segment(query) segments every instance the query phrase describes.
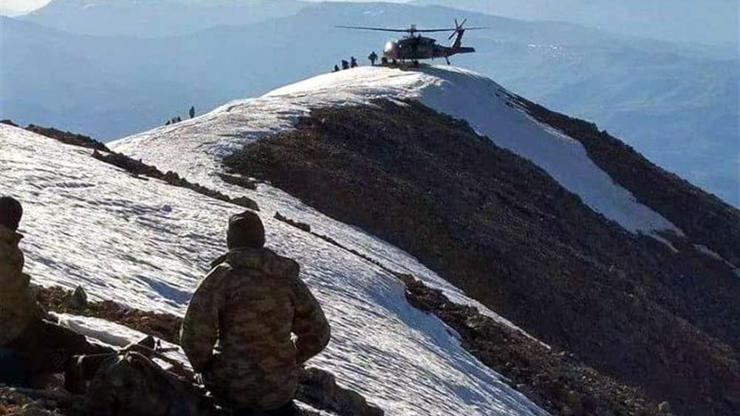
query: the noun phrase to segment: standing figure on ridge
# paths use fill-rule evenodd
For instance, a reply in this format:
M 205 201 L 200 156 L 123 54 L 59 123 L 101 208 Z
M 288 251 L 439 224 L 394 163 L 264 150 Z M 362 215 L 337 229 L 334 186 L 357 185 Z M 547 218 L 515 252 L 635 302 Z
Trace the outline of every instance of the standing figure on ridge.
M 351 58 L 351 62 L 350 67 L 353 68 L 357 67 L 358 65 L 356 58 L 353 55 Z
M 292 400 L 297 390 L 299 366 L 323 350 L 330 340 L 330 327 L 318 302 L 299 276 L 299 265 L 294 261 L 278 255 L 264 247 L 265 237 L 262 221 L 255 213 L 247 211 L 230 218 L 227 235 L 228 252 L 214 262 L 214 267 L 199 285 L 189 305 L 182 327 L 181 344 L 195 371 L 202 374 L 206 387 L 220 403 L 240 414 L 291 415 L 295 412 Z
M 377 61 L 378 57 L 378 56 L 375 51 L 372 51 L 370 55 L 369 54 L 368 59 L 371 63 L 371 66 L 375 66 L 375 62 Z
M 194 106 L 191 106 L 190 110 L 189 108 L 189 115 L 191 119 L 194 118 L 195 114 L 195 110 Z
M 349 62 L 343 59 L 341 62 L 342 70 L 346 70 L 350 68 L 349 63 Z

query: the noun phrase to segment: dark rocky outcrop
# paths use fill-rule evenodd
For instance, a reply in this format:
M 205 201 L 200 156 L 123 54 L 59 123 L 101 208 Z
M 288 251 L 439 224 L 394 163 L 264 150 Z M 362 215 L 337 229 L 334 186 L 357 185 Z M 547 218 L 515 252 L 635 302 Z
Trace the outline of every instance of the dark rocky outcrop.
M 722 415 L 740 411 L 740 302 L 740 281 L 728 265 L 696 250 L 691 240 L 675 239 L 678 254 L 653 238 L 630 234 L 595 212 L 533 164 L 479 136 L 465 124 L 413 102 L 402 105 L 381 101 L 372 106 L 319 109 L 298 122 L 296 130 L 252 143 L 223 160 L 232 173 L 269 181 L 328 215 L 371 232 L 411 253 L 446 279 L 550 345 L 576 354 L 585 364 L 623 384 L 636 386 L 655 402 L 669 401 L 676 415 Z
M 38 126 L 31 124 L 26 127 L 26 130 L 57 140 L 63 143 L 83 147 L 94 149 L 101 151 L 109 152 L 110 151 L 105 144 L 87 136 L 66 131 L 62 131 L 55 128 Z
M 170 185 L 185 188 L 212 198 L 242 206 L 246 208 L 258 211 L 259 209 L 258 205 L 255 201 L 248 197 L 244 196 L 233 198 L 221 192 L 210 189 L 197 183 L 193 183 L 179 176 L 176 172 L 170 171 L 164 173 L 154 166 L 149 165 L 119 153 L 113 152 L 109 152 L 105 153 L 95 150 L 92 155 L 93 158 L 123 169 L 136 176 L 144 176 L 164 181 Z

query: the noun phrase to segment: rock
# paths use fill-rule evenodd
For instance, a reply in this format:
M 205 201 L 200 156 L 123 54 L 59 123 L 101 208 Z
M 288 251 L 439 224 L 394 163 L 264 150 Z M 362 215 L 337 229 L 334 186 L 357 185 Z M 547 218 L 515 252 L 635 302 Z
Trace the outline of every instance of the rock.
M 19 411 L 18 411 L 7 416 L 55 416 L 59 415 L 59 413 L 47 410 L 43 408 L 40 404 L 36 403 L 33 403 L 26 405 Z
M 671 413 L 671 408 L 669 402 L 665 401 L 662 401 L 658 406 L 658 414 L 661 415 L 670 415 Z
M 351 416 L 384 416 L 384 411 L 377 407 L 368 403 L 365 398 L 358 393 L 341 387 L 337 385 L 335 376 L 329 372 L 316 368 L 310 367 L 302 370 L 300 376 L 300 384 L 296 399 L 320 409 L 328 410 L 342 415 Z
M 82 286 L 77 286 L 74 291 L 72 296 L 70 299 L 70 307 L 77 309 L 82 309 L 87 306 L 88 298 L 86 292 Z
M 306 232 L 311 232 L 311 228 L 309 224 L 304 223 L 293 220 L 284 216 L 279 212 L 275 212 L 274 218 L 280 221 L 288 224 Z

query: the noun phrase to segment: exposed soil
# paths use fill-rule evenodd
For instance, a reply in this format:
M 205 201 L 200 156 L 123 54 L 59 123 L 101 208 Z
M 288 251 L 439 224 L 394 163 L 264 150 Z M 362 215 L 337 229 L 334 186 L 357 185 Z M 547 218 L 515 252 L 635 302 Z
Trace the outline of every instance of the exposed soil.
M 586 365 L 622 384 L 635 386 L 654 402 L 668 401 L 677 415 L 725 415 L 740 412 L 740 302 L 740 280 L 726 264 L 697 251 L 688 240 L 674 239 L 678 254 L 651 238 L 629 234 L 589 208 L 533 164 L 479 137 L 466 125 L 416 103 L 377 102 L 375 106 L 318 109 L 298 123 L 296 130 L 249 144 L 223 161 L 233 173 L 268 181 L 336 219 L 360 227 L 411 253 L 447 280 L 552 346 L 574 353 Z M 714 215 L 700 210 L 695 216 Z M 632 169 L 648 169 L 638 164 Z M 720 235 L 728 230 L 714 229 Z
M 420 309 L 432 313 L 459 333 L 463 346 L 486 365 L 508 378 L 512 385 L 550 413 L 556 415 L 600 416 L 613 415 L 666 415 L 669 413 L 659 411 L 659 406 L 645 399 L 637 389 L 620 384 L 578 361 L 573 355 L 566 352 L 553 350 L 515 330 L 479 313 L 476 308 L 452 303 L 439 290 L 431 289 L 409 275 L 398 275 L 407 286 L 406 297 L 411 304 Z
M 619 184 L 630 191 L 639 201 L 655 210 L 687 233 L 693 241 L 709 247 L 735 266 L 740 266 L 740 211 L 713 195 L 706 192 L 675 175 L 657 166 L 626 144 L 610 135 L 605 131 L 600 131 L 595 124 L 573 118 L 547 109 L 516 95 L 515 99 L 527 109 L 530 114 L 539 120 L 557 128 L 583 144 L 592 160 Z

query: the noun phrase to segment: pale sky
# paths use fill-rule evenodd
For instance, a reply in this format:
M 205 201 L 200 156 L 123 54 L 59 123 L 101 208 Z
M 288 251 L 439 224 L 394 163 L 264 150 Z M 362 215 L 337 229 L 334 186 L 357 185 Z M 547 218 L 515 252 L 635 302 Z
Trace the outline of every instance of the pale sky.
M 50 0 L 0 0 L 0 11 L 7 11 L 15 13 L 19 13 L 26 12 L 37 9 L 50 2 Z M 406 0 L 385 0 L 383 1 L 401 2 L 408 1 Z M 344 1 L 372 1 L 370 0 L 341 0 Z M 310 1 L 324 1 L 322 0 L 307 0 Z

